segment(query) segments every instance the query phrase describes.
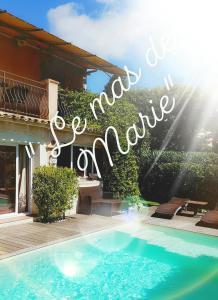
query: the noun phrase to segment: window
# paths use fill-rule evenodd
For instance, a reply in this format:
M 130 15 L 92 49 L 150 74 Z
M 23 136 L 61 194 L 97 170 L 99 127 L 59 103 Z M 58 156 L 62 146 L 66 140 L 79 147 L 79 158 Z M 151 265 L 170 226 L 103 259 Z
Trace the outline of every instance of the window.
M 15 207 L 16 201 L 15 197 L 16 185 L 16 149 L 15 147 L 7 146 L 0 146 L 0 170 L 1 168 L 0 177 L 0 215 L 2 214 L 15 212 Z
M 61 148 L 61 153 L 58 158 L 57 161 L 57 166 L 64 167 L 74 168 L 76 171 L 78 176 L 82 177 L 86 177 L 87 176 L 91 173 L 96 173 L 96 168 L 95 170 L 94 164 L 90 155 L 87 155 L 88 159 L 88 166 L 86 170 L 84 171 L 79 170 L 77 163 L 78 162 L 78 158 L 81 152 L 80 149 L 87 149 L 91 151 L 92 151 L 92 148 L 90 147 L 75 145 L 77 146 L 72 145 L 74 146 L 69 146 Z M 100 149 L 96 149 L 96 158 L 100 172 L 102 172 L 103 168 L 103 151 Z M 82 156 L 80 160 L 80 166 L 84 168 L 84 157 Z
M 91 173 L 95 173 L 94 170 L 94 164 L 90 155 L 87 155 L 88 159 L 88 166 L 86 170 L 84 171 L 79 170 L 77 163 L 79 155 L 80 155 L 81 151 L 78 149 L 87 149 L 91 151 L 92 151 L 92 149 L 91 147 L 79 146 L 73 146 L 72 164 L 73 168 L 77 170 L 77 172 L 78 176 L 85 177 L 89 175 Z M 80 163 L 81 167 L 84 167 L 84 158 L 83 156 L 80 160 Z

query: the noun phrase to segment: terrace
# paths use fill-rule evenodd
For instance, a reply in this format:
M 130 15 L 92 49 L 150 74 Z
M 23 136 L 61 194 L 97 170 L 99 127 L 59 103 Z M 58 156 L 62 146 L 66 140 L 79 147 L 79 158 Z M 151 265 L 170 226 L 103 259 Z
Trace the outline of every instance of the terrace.
M 150 225 L 154 225 L 158 227 L 165 227 L 203 234 L 205 235 L 218 236 L 218 231 L 215 229 L 195 226 L 195 223 L 200 220 L 200 215 L 193 218 L 186 218 L 177 215 L 171 220 L 152 218 L 151 214 L 155 211 L 155 207 L 145 207 L 138 212 L 135 210 L 130 210 L 129 214 L 122 214 L 111 217 L 107 217 L 98 215 L 93 215 L 89 216 L 87 215 L 77 214 L 61 222 L 46 224 L 36 222 L 32 222 L 32 218 L 26 219 L 15 224 L 17 222 L 0 223 L 0 260 L 12 256 L 50 245 L 63 242 L 63 241 L 103 230 L 116 228 L 118 226 L 131 224 L 131 227 L 136 228 L 140 223 L 144 226 Z

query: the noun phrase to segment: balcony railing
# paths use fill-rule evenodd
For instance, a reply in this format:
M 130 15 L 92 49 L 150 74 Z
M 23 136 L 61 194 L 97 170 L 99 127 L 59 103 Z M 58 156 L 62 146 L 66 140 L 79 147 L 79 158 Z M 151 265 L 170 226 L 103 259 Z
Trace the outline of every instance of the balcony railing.
M 13 74 L 0 70 L 0 110 L 13 113 L 46 119 L 48 118 L 48 100 L 47 89 L 44 83 L 35 81 Z

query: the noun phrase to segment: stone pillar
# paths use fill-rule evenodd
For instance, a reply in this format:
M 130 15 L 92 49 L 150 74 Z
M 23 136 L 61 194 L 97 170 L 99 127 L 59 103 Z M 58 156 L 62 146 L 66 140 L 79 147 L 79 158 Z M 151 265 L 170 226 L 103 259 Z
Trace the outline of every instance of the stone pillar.
M 46 83 L 48 91 L 48 106 L 49 112 L 48 119 L 50 120 L 54 117 L 57 112 L 58 108 L 58 88 L 59 82 L 56 81 L 52 79 L 48 79 L 43 81 Z
M 35 156 L 34 154 L 33 159 L 33 169 L 40 166 L 44 166 L 48 165 L 48 162 L 46 149 L 46 145 L 41 144 L 39 145 L 34 145 Z

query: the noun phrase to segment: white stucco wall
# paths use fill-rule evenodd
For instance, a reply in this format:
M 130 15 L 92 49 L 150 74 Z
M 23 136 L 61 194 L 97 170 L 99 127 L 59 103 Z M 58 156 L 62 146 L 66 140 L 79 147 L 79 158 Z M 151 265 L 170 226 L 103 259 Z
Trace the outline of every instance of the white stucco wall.
M 35 154 L 32 157 L 32 171 L 37 167 L 49 164 L 49 158 L 51 154 L 52 146 L 51 142 L 53 139 L 50 129 L 49 124 L 43 124 L 31 122 L 26 122 L 21 120 L 17 120 L 10 118 L 0 118 L 0 145 L 27 145 L 31 142 L 33 146 Z M 87 146 L 91 146 L 93 142 L 97 135 L 91 134 L 83 134 L 76 139 L 76 144 Z M 57 133 L 58 137 L 61 143 L 69 142 L 72 138 L 72 133 L 70 129 L 63 131 Z M 36 213 L 37 209 L 32 200 L 31 206 L 32 213 Z M 70 211 L 68 213 L 72 214 L 76 213 L 76 206 L 77 200 L 76 198 L 74 208 Z

